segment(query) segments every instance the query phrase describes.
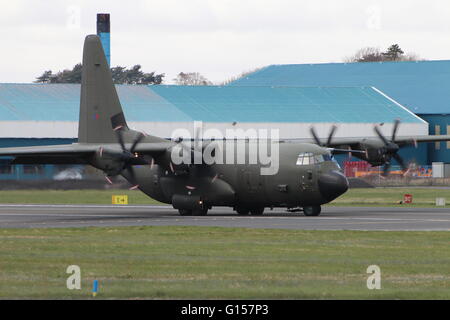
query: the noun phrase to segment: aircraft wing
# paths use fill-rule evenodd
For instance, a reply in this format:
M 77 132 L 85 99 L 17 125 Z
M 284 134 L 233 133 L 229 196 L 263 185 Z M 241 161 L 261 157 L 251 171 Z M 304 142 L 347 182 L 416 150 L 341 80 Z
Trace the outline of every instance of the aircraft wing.
M 82 146 L 75 144 L 68 145 L 37 146 L 23 147 L 0 148 L 0 157 L 4 157 L 13 158 L 10 164 L 87 164 L 89 158 L 98 148 L 98 146 Z
M 397 137 L 394 142 L 401 146 L 407 144 L 415 143 L 428 142 L 433 142 L 450 141 L 450 135 L 430 135 L 426 136 L 419 136 L 401 137 Z
M 356 149 L 362 144 L 381 141 L 378 137 L 333 137 L 331 142 L 328 147 L 336 148 L 351 147 L 354 149 Z M 450 135 L 429 135 L 425 136 L 404 136 L 396 137 L 394 142 L 401 147 L 409 145 L 414 145 L 417 143 L 427 142 L 431 142 L 450 141 Z M 295 139 L 289 140 L 289 139 L 285 141 L 299 142 L 312 143 L 316 143 L 315 139 Z M 320 140 L 324 146 L 328 139 L 320 139 Z
M 0 157 L 13 158 L 10 164 L 89 164 L 92 156 L 101 148 L 117 149 L 117 144 L 75 144 L 65 145 L 35 146 L 25 147 L 0 148 Z M 154 156 L 163 153 L 173 144 L 171 143 L 143 143 L 138 145 L 135 151 L 139 153 Z

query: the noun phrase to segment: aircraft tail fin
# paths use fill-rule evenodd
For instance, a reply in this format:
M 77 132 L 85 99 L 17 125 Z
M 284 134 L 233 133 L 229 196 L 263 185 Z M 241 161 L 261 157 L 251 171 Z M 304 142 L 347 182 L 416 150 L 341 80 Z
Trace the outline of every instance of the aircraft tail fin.
M 120 127 L 128 128 L 122 109 L 112 78 L 109 66 L 106 59 L 100 39 L 97 35 L 88 35 L 85 39 L 83 52 L 81 92 L 80 101 L 80 109 L 78 139 L 78 143 L 112 143 L 118 141 L 113 129 Z

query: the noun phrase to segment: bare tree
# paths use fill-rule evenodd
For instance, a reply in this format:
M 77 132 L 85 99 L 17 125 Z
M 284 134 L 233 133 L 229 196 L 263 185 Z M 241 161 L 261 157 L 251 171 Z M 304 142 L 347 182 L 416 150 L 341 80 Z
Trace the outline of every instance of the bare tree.
M 345 62 L 375 62 L 384 61 L 385 59 L 380 49 L 375 47 L 367 47 L 359 49 L 353 56 L 344 59 Z
M 244 78 L 253 73 L 258 71 L 262 69 L 262 67 L 258 67 L 260 68 L 255 68 L 248 71 L 245 71 L 238 75 L 239 76 L 232 77 L 226 80 L 219 83 L 218 84 L 218 85 L 223 86 L 227 85 L 242 78 Z
M 204 76 L 197 72 L 192 72 L 188 73 L 180 72 L 175 79 L 173 79 L 177 85 L 188 85 L 186 86 L 193 85 L 212 85 L 212 82 L 205 78 Z

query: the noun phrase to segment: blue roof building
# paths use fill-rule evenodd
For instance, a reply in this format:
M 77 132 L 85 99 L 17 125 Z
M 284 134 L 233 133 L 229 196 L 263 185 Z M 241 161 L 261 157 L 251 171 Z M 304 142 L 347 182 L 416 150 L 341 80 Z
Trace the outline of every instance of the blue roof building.
M 425 120 L 429 123 L 429 134 L 450 134 L 450 60 L 443 60 L 439 61 L 420 61 L 357 63 L 296 64 L 292 65 L 271 65 L 233 82 L 230 86 L 373 86 Z M 443 143 L 430 144 L 428 148 L 429 162 L 439 161 L 444 162 L 450 162 L 450 143 Z

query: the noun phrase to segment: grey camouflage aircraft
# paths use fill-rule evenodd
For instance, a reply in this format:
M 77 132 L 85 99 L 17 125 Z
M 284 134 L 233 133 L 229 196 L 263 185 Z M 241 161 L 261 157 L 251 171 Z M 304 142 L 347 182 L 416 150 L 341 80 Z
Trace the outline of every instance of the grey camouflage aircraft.
M 277 144 L 279 155 L 279 166 L 276 174 L 264 175 L 260 173 L 262 164 L 208 164 L 204 162 L 174 164 L 171 154 L 176 147 L 188 152 L 193 157 L 217 140 L 201 141 L 201 148 L 188 146 L 180 139 L 169 140 L 132 130 L 128 127 L 99 38 L 95 35 L 88 35 L 84 43 L 78 142 L 68 145 L 55 145 L 30 147 L 0 148 L 0 156 L 12 158 L 11 164 L 79 164 L 90 165 L 105 172 L 107 177 L 122 176 L 137 188 L 152 198 L 171 205 L 182 215 L 206 215 L 208 210 L 214 206 L 230 206 L 240 215 L 262 215 L 265 208 L 284 207 L 293 210 L 302 210 L 306 216 L 316 216 L 320 214 L 322 204 L 328 203 L 348 190 L 348 181 L 332 157 L 335 153 L 350 152 L 355 156 L 377 165 L 385 165 L 386 173 L 393 157 L 404 167 L 404 161 L 396 154 L 400 147 L 413 143 L 450 140 L 450 135 L 434 136 L 396 137 L 398 122 L 394 126 L 392 137 L 387 139 L 375 128 L 379 138 L 333 138 L 335 126 L 326 141 L 320 140 L 312 127 L 311 132 L 314 138 L 300 142 L 270 141 L 271 144 Z M 243 139 L 235 144 L 245 144 L 243 149 L 236 148 L 236 153 L 243 152 L 248 159 L 254 151 L 249 145 L 253 142 Z M 222 150 L 225 154 L 231 150 Z

